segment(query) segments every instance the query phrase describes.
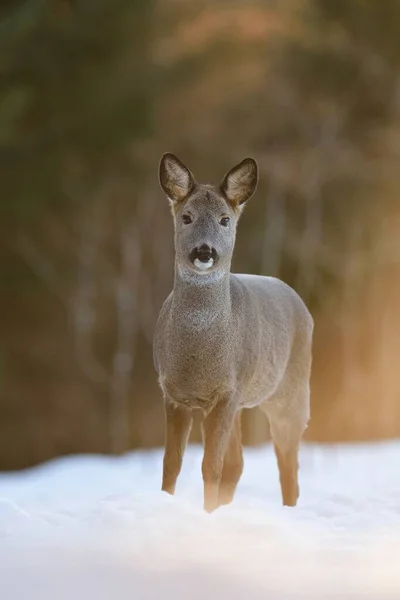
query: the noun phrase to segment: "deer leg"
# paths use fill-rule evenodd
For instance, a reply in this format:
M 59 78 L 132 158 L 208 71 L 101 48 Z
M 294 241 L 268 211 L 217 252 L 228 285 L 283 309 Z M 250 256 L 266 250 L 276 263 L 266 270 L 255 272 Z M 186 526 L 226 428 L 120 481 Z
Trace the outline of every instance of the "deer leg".
M 165 404 L 166 432 L 165 449 L 163 465 L 163 471 L 162 490 L 167 492 L 173 495 L 175 490 L 176 482 L 181 469 L 183 457 L 192 424 L 192 416 L 191 411 L 184 407 L 177 405 L 166 399 Z
M 306 428 L 309 417 L 309 397 L 307 392 L 302 396 L 298 397 L 295 406 L 289 401 L 277 401 L 276 405 L 271 407 L 268 413 L 271 434 L 277 459 L 282 496 L 283 505 L 290 506 L 295 506 L 299 496 L 298 473 L 299 466 L 298 461 L 298 454 L 300 442 L 303 434 Z
M 204 485 L 204 507 L 207 512 L 211 512 L 218 507 L 218 498 L 219 486 L 223 469 L 224 458 L 235 415 L 235 406 L 231 399 L 224 400 L 219 401 L 212 410 L 206 417 L 203 423 L 204 455 L 202 465 L 202 470 Z
M 298 446 L 295 446 L 289 449 L 281 450 L 278 445 L 274 443 L 274 446 L 277 459 L 281 489 L 283 506 L 296 506 L 299 495 L 298 474 Z
M 222 474 L 219 489 L 219 497 L 218 499 L 219 505 L 229 504 L 233 499 L 235 491 L 243 470 L 243 455 L 241 439 L 241 411 L 236 413 L 228 442 L 224 460 Z

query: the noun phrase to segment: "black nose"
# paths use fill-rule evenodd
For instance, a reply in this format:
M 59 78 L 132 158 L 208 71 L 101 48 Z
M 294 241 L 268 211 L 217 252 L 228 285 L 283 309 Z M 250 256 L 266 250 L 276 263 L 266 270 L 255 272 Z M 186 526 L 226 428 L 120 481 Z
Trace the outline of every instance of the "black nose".
M 204 263 L 208 262 L 212 257 L 215 261 L 216 255 L 216 251 L 207 244 L 203 244 L 200 246 L 195 248 L 191 253 L 191 258 L 193 262 L 196 258 Z
M 202 262 L 208 262 L 212 256 L 212 248 L 206 244 L 202 244 L 199 248 L 196 249 L 197 254 L 197 258 Z

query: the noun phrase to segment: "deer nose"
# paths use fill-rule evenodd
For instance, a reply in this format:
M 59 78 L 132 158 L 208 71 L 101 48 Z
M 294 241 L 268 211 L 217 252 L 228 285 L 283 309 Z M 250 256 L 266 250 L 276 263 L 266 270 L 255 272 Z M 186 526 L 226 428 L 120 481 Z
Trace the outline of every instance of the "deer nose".
M 203 244 L 200 246 L 195 248 L 191 253 L 190 257 L 193 263 L 197 258 L 200 262 L 205 263 L 209 262 L 211 258 L 215 260 L 217 256 L 216 250 L 207 244 Z
M 207 262 L 212 256 L 212 249 L 209 245 L 205 244 L 203 244 L 198 248 L 196 248 L 197 258 L 202 262 Z

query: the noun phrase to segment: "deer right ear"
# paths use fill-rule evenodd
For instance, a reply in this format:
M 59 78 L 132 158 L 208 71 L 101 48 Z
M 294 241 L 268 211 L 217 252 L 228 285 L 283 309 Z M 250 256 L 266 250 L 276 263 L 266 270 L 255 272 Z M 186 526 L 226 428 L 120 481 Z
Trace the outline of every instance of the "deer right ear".
M 171 202 L 176 203 L 183 201 L 187 197 L 194 187 L 195 183 L 192 173 L 187 168 L 176 156 L 170 153 L 165 153 L 161 159 L 159 167 L 159 179 L 161 187 Z
M 234 206 L 239 206 L 246 202 L 254 193 L 257 187 L 258 179 L 258 166 L 256 161 L 252 158 L 246 158 L 227 173 L 221 185 L 222 192 L 229 202 Z

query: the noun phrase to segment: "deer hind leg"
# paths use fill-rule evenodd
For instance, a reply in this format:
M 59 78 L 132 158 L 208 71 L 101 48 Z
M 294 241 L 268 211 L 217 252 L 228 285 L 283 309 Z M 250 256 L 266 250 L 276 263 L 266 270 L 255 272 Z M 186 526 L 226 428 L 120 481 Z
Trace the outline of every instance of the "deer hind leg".
M 235 491 L 243 470 L 243 453 L 241 439 L 241 411 L 237 411 L 229 438 L 224 460 L 222 474 L 219 489 L 218 501 L 219 505 L 229 504 L 233 499 Z
M 299 467 L 298 456 L 300 442 L 307 425 L 309 417 L 309 394 L 308 389 L 294 400 L 288 399 L 271 399 L 262 406 L 269 419 L 271 435 L 273 442 L 278 466 L 283 506 L 296 506 L 299 495 L 298 472 Z
M 165 398 L 165 408 L 166 430 L 165 449 L 163 465 L 163 471 L 162 490 L 167 492 L 173 495 L 175 490 L 176 482 L 181 469 L 183 457 L 192 424 L 192 412 L 185 407 L 177 405 Z
M 298 446 L 293 446 L 287 449 L 283 449 L 274 442 L 274 446 L 277 459 L 282 496 L 282 501 L 284 506 L 296 506 L 299 495 L 298 472 Z

